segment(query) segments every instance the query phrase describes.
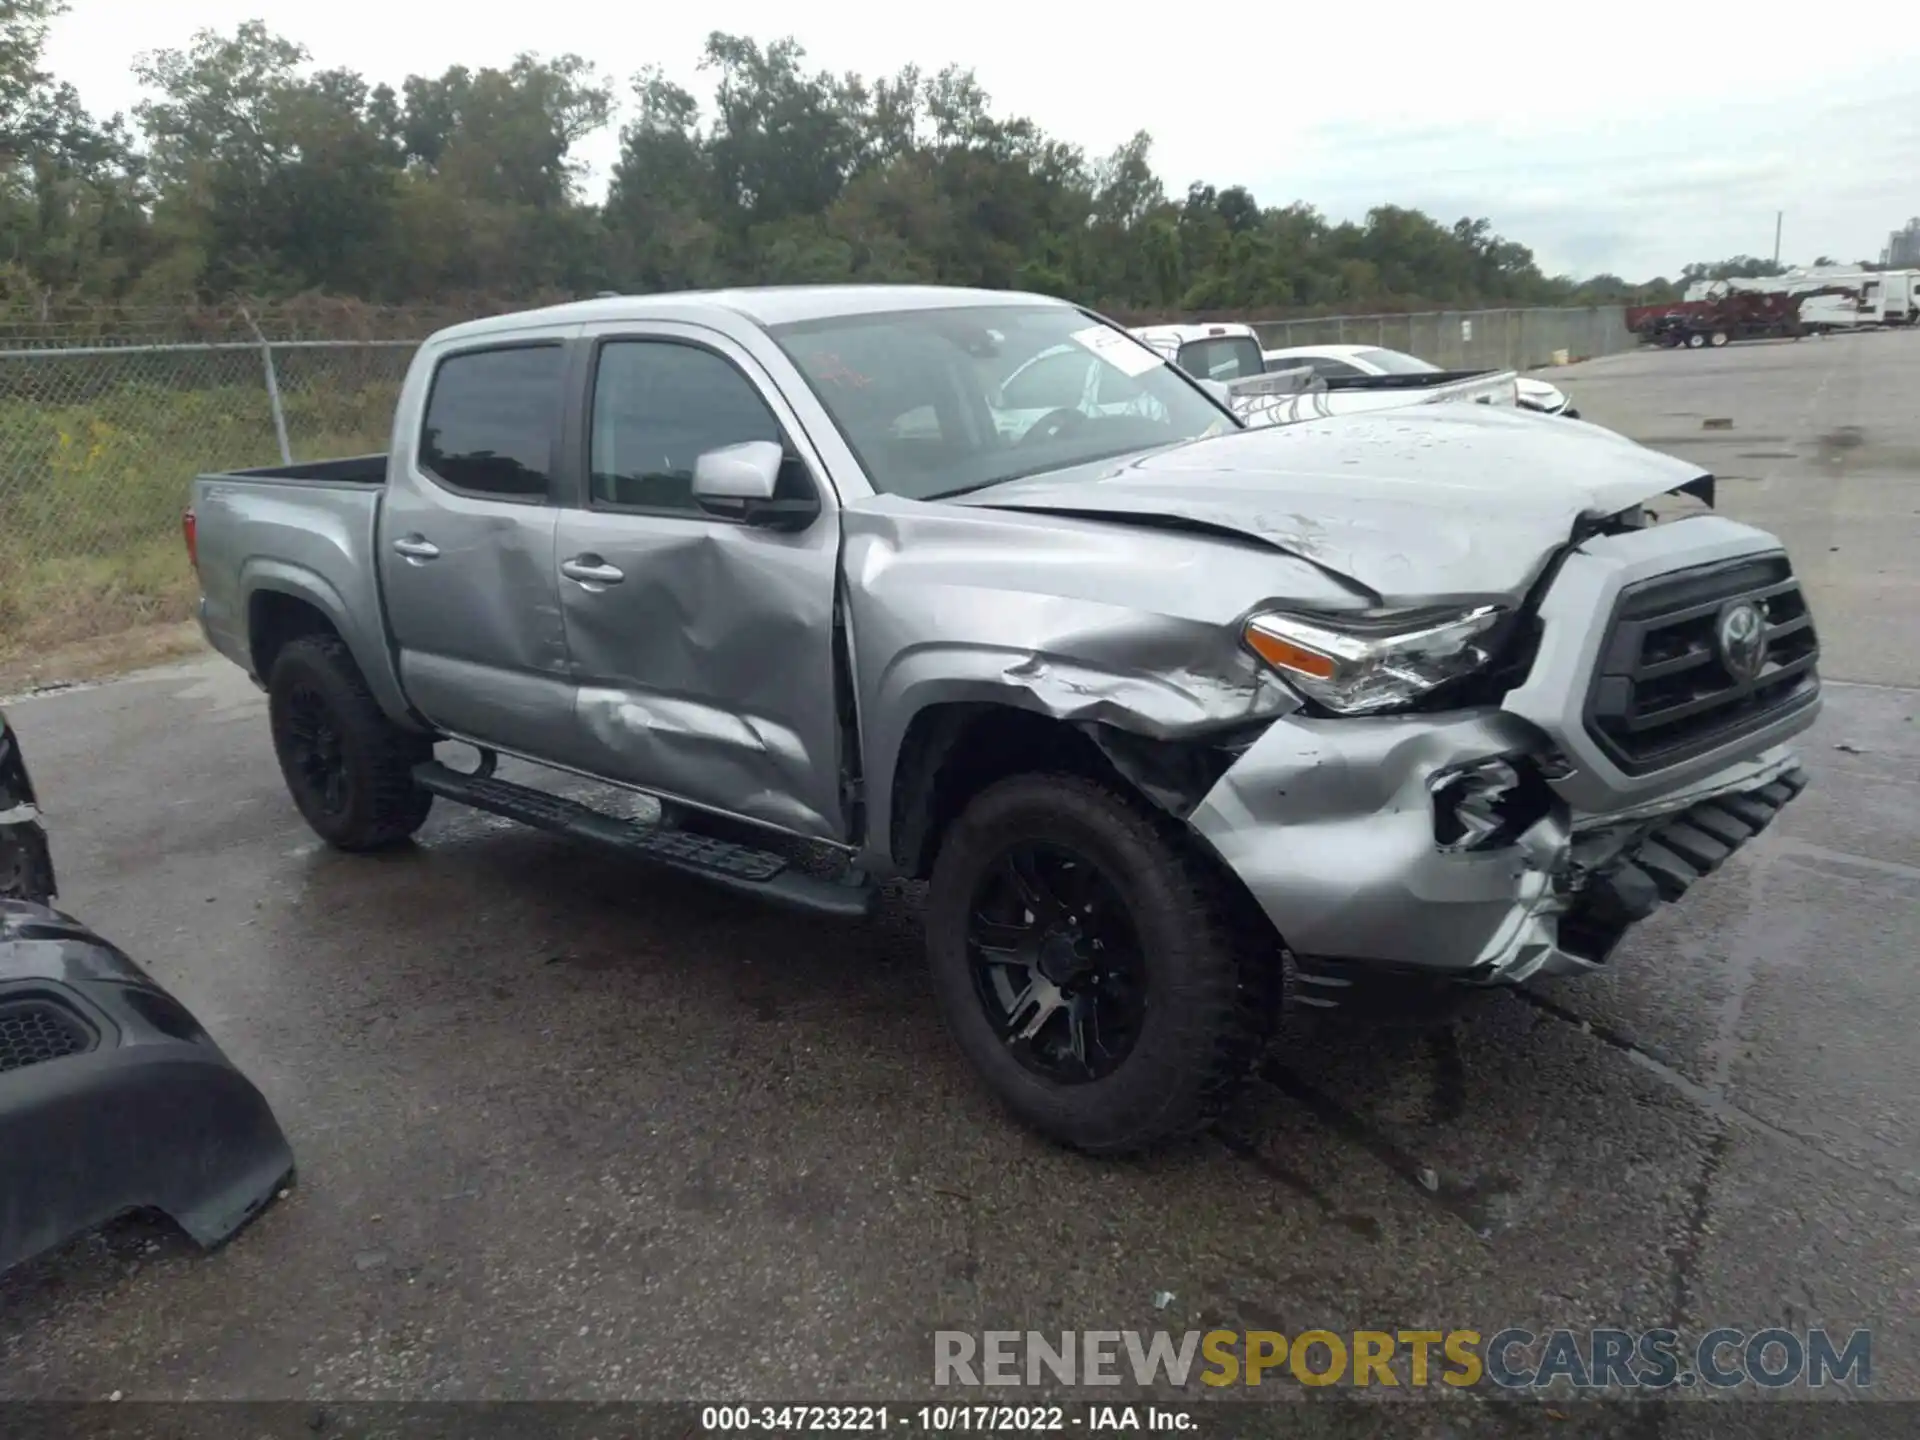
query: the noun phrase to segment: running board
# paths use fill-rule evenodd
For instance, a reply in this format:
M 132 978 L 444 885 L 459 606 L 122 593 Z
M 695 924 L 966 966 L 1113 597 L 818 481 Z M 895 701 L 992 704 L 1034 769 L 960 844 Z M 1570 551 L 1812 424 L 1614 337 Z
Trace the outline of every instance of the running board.
M 438 796 L 537 828 L 592 843 L 788 908 L 841 917 L 862 918 L 873 913 L 879 891 L 869 882 L 823 877 L 795 869 L 787 858 L 776 853 L 664 826 L 617 818 L 567 798 L 484 774 L 466 774 L 432 761 L 414 767 L 413 778 L 422 788 Z

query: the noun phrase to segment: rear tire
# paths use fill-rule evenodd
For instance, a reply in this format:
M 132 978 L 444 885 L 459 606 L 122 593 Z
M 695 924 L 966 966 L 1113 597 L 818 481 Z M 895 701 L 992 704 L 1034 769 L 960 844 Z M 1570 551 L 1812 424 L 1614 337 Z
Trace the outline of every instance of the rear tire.
M 1709 344 L 1714 348 L 1724 347 L 1729 341 L 1729 335 L 1723 331 L 1714 331 L 1709 338 Z
M 269 681 L 269 713 L 276 755 L 290 794 L 312 830 L 331 845 L 346 851 L 376 850 L 402 842 L 415 833 L 427 818 L 434 796 L 414 784 L 412 767 L 432 757 L 432 739 L 395 726 L 375 701 L 344 642 L 332 635 L 310 635 L 289 642 L 274 660 Z
M 1687 335 L 1685 343 L 1688 348 L 1703 348 L 1706 343 L 1706 335 L 1696 332 Z
M 1271 937 L 1235 920 L 1234 897 L 1157 814 L 1109 786 L 1074 775 L 1018 775 L 976 796 L 945 837 L 931 879 L 926 912 L 927 946 L 935 994 L 956 1042 L 997 1098 L 1026 1124 L 1054 1141 L 1106 1156 L 1141 1151 L 1198 1129 L 1225 1107 L 1258 1057 L 1282 1003 L 1283 958 Z

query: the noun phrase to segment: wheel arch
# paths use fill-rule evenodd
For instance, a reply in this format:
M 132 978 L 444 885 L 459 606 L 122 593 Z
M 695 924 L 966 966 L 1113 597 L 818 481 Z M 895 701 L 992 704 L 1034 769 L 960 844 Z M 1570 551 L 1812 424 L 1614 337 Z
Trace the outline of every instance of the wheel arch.
M 288 642 L 307 635 L 328 634 L 338 638 L 346 647 L 362 677 L 381 708 L 396 723 L 412 729 L 423 729 L 405 698 L 381 636 L 368 636 L 335 586 L 322 575 L 303 567 L 265 559 L 249 563 L 242 576 L 248 660 L 254 679 L 263 686 L 269 682 L 274 661 Z
M 886 857 L 895 873 L 922 880 L 930 875 L 945 834 L 973 798 L 1000 780 L 1027 773 L 1072 774 L 1107 784 L 1136 798 L 1180 832 L 1184 842 L 1226 873 L 1226 868 L 1185 821 L 1266 721 L 1239 729 L 1171 739 L 1149 737 L 1108 723 L 1062 719 L 1033 704 L 1016 703 L 1025 692 L 1009 691 L 998 697 L 940 701 L 924 706 L 911 717 L 892 765 L 885 816 Z

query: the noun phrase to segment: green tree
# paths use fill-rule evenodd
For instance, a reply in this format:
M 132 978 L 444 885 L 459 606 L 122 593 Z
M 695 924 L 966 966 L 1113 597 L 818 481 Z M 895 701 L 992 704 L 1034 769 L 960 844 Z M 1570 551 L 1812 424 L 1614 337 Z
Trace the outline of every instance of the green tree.
M 584 58 L 522 55 L 503 68 L 454 65 L 387 89 L 349 70 L 314 72 L 304 47 L 257 21 L 140 57 L 139 145 L 117 117 L 97 122 L 43 66 L 44 36 L 61 0 L 0 0 L 0 286 L 109 295 L 321 291 L 392 301 L 483 295 L 494 301 L 619 286 L 640 291 L 763 281 L 922 281 L 1035 289 L 1135 314 L 1549 303 L 1625 303 L 1673 294 L 1670 282 L 1543 275 L 1532 252 L 1478 216 L 1451 222 L 1396 204 L 1336 224 L 1304 201 L 1264 206 L 1245 186 L 1202 183 L 1169 197 L 1152 164 L 1152 137 L 1142 131 L 1096 162 L 1024 117 L 998 112 L 972 72 L 956 66 L 869 79 L 815 69 L 791 36 L 769 42 L 713 31 L 700 60 L 714 90 L 710 106 L 650 65 L 635 74 L 605 202 L 587 198 L 580 143 L 613 122 L 614 93 Z M 1766 263 L 1747 256 L 1689 266 L 1679 279 L 1769 273 Z
M 207 293 L 315 289 L 379 294 L 395 242 L 392 199 L 403 156 L 393 132 L 393 96 L 345 70 L 306 75 L 307 51 L 256 22 L 244 23 L 231 37 L 201 30 L 186 49 L 157 51 L 139 58 L 135 74 L 158 95 L 135 109 L 149 142 L 148 159 L 159 194 L 153 222 L 160 239 L 175 251 L 169 278 Z
M 55 0 L 0 0 L 0 264 L 6 289 L 26 288 L 38 295 L 83 289 L 119 294 L 149 258 L 142 164 L 119 115 L 100 123 L 86 112 L 76 91 L 40 68 L 48 23 L 65 8 Z
M 638 112 L 622 130 L 621 146 L 604 211 L 611 276 L 624 289 L 646 291 L 699 288 L 725 279 L 717 186 L 710 150 L 699 126 L 699 104 L 689 92 L 666 79 L 656 66 L 637 73 L 631 84 Z
M 803 72 L 804 50 L 789 37 L 763 47 L 751 39 L 715 31 L 708 39 L 702 67 L 717 74 L 715 125 L 708 141 L 719 198 L 731 211 L 738 232 L 795 217 L 822 215 L 836 200 L 863 156 L 867 96 L 857 81 Z

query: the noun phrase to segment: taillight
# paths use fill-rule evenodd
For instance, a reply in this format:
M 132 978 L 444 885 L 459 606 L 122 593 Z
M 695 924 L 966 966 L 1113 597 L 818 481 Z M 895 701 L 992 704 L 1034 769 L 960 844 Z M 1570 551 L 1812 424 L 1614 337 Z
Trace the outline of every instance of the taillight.
M 191 565 L 198 575 L 197 534 L 197 520 L 193 510 L 189 508 L 183 512 L 181 524 L 183 538 Z

